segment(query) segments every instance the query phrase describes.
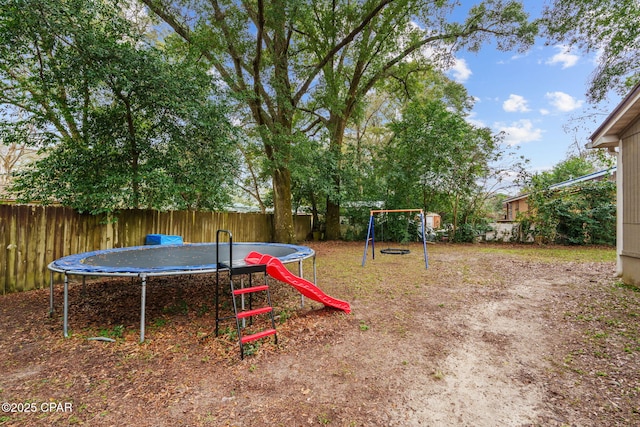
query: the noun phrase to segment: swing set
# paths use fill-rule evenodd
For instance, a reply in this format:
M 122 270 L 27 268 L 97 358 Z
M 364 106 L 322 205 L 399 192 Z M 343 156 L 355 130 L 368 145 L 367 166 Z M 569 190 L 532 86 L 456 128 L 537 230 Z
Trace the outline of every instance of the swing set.
M 418 212 L 420 219 L 420 225 L 423 247 L 425 266 L 428 270 L 428 256 L 427 252 L 425 218 L 424 213 L 422 209 L 396 209 L 394 210 L 371 210 L 367 236 L 365 243 L 362 265 L 364 267 L 366 260 L 369 244 L 371 241 L 372 253 L 372 259 L 375 259 L 375 247 L 374 216 L 378 214 L 406 212 Z M 386 248 L 379 251 L 384 254 L 401 255 L 409 253 L 409 249 L 397 248 Z M 382 228 L 382 233 L 384 233 L 384 222 Z M 384 241 L 384 234 L 382 234 L 382 241 Z

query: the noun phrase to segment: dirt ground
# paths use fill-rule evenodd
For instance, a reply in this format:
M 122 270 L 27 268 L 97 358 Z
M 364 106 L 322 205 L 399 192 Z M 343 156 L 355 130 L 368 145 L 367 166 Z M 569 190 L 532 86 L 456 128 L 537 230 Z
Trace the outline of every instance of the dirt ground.
M 271 282 L 278 321 L 278 345 L 270 337 L 247 349 L 249 354 L 241 361 L 231 322 L 224 324 L 219 337 L 214 337 L 213 284 L 211 277 L 153 278 L 147 286 L 146 342 L 139 344 L 140 286 L 130 279 L 89 281 L 83 294 L 81 283 L 72 284 L 70 294 L 70 338 L 62 338 L 62 285 L 55 286 L 55 316 L 48 317 L 49 289 L 0 296 L 0 426 L 90 425 L 95 426 L 454 426 L 640 426 L 640 290 L 616 280 L 612 249 L 590 249 L 476 245 L 429 245 L 429 269 L 425 269 L 421 245 L 411 245 L 409 255 L 370 255 L 362 268 L 363 244 L 329 242 L 309 244 L 317 253 L 317 283 L 327 294 L 351 302 L 352 313 L 348 315 L 307 299 L 301 308 L 299 295 L 290 286 Z M 305 277 L 313 277 L 311 260 L 304 263 Z M 113 338 L 113 342 L 88 339 L 97 336 Z

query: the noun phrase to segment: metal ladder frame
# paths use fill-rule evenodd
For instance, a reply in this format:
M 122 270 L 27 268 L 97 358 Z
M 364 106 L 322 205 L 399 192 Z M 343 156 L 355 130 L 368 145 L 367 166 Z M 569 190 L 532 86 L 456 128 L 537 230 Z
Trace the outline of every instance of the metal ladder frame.
M 233 259 L 233 240 L 232 233 L 228 230 L 220 230 L 216 231 L 216 285 L 215 296 L 216 316 L 215 335 L 218 336 L 220 321 L 228 319 L 232 317 L 235 318 L 236 327 L 240 350 L 241 359 L 244 359 L 244 344 L 273 335 L 276 345 L 278 341 L 275 325 L 275 320 L 269 287 L 267 283 L 266 264 L 243 264 L 234 266 Z M 219 270 L 226 269 L 229 273 L 230 288 L 234 312 L 233 316 L 223 318 L 219 318 Z M 262 315 L 263 314 L 269 314 L 271 323 L 271 328 L 253 334 L 242 336 L 242 330 L 245 325 L 245 320 L 249 319 L 250 325 L 254 316 Z M 220 262 L 220 257 L 219 242 L 221 233 L 227 234 L 229 243 L 229 258 L 228 263 Z M 252 294 L 257 292 L 266 292 L 267 301 L 267 305 L 261 308 L 253 309 L 252 304 Z M 249 287 L 243 287 L 236 289 L 234 285 L 233 276 L 248 275 L 249 279 Z M 263 273 L 265 278 L 265 285 L 253 286 L 252 277 L 256 273 Z M 244 299 L 245 295 L 249 295 L 249 310 L 244 310 Z M 237 296 L 242 297 L 242 306 L 240 312 L 238 309 Z

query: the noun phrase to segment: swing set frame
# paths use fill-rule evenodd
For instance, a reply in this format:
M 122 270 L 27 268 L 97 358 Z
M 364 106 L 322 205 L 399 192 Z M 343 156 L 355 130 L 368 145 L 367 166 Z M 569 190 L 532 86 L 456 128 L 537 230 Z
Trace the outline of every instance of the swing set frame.
M 364 267 L 366 260 L 369 244 L 371 241 L 372 253 L 372 259 L 375 259 L 375 240 L 374 219 L 374 215 L 384 213 L 413 212 L 418 212 L 420 217 L 420 221 L 422 233 L 423 249 L 425 266 L 428 270 L 428 254 L 427 252 L 425 218 L 423 209 L 394 209 L 386 210 L 371 210 L 367 236 L 366 240 L 362 262 L 362 267 Z M 403 252 L 389 252 L 399 254 Z

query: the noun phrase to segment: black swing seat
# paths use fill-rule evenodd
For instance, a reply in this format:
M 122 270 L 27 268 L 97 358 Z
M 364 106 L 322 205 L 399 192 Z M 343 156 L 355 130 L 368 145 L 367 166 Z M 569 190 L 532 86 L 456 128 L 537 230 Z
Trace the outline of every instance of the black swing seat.
M 394 248 L 388 248 L 380 250 L 380 253 L 384 254 L 401 255 L 409 254 L 410 250 L 408 249 Z

